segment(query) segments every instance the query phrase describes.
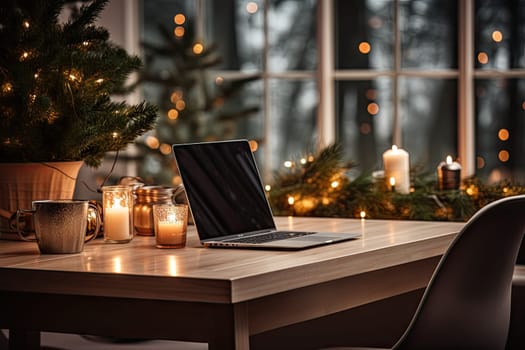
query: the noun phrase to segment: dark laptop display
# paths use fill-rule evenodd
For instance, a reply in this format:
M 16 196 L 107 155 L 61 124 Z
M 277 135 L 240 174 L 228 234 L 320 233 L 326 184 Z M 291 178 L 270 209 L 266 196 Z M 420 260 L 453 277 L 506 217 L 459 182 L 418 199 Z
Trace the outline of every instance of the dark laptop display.
M 355 238 L 356 234 L 329 233 L 329 236 L 305 237 L 314 232 L 284 232 L 290 238 L 283 240 L 282 233 L 276 242 L 268 242 L 274 239 L 265 238 L 254 244 L 246 239 L 251 236 L 259 236 L 264 233 L 272 233 L 271 238 L 276 239 L 276 229 L 271 211 L 255 161 L 247 140 L 230 141 L 172 145 L 174 153 L 200 240 L 206 246 L 244 246 L 271 247 L 289 249 L 299 249 L 315 245 L 330 243 L 334 241 Z M 296 241 L 289 244 L 285 241 L 291 240 Z

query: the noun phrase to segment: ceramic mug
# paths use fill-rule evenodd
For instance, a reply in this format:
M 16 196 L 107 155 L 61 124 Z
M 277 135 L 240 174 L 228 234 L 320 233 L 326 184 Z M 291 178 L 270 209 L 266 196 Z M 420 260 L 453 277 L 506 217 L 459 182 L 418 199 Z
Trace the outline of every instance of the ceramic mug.
M 86 200 L 38 200 L 32 202 L 32 210 L 22 209 L 17 210 L 16 219 L 17 232 L 21 239 L 28 241 L 37 241 L 41 254 L 53 254 L 78 253 L 82 251 L 85 243 L 89 242 L 97 236 L 100 230 L 101 224 L 101 217 L 99 208 L 94 204 Z M 24 236 L 24 231 L 20 226 L 21 217 L 28 214 L 31 215 L 35 233 L 35 239 L 30 239 Z M 96 214 L 96 227 L 94 231 L 87 235 L 88 211 L 89 209 Z

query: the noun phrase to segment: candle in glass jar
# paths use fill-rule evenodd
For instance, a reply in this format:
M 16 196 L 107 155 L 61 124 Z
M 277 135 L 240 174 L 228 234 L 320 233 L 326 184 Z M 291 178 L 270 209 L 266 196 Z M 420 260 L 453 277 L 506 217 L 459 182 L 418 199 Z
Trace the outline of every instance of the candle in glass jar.
M 103 214 L 104 232 L 104 238 L 105 242 L 114 243 L 125 243 L 130 241 L 133 237 L 132 211 L 133 205 L 133 201 L 132 188 L 128 186 L 120 186 L 106 186 L 102 187 Z
M 387 186 L 389 190 L 393 189 L 389 179 L 394 178 L 395 182 L 395 191 L 401 193 L 406 194 L 410 192 L 410 181 L 409 158 L 408 152 L 394 145 L 392 148 L 383 153 L 384 173 L 384 177 L 387 182 Z
M 460 164 L 452 159 L 450 155 L 446 157 L 446 161 L 440 163 L 437 168 L 438 184 L 440 190 L 455 190 L 459 189 L 461 180 L 461 170 L 462 168 Z
M 116 205 L 112 207 L 107 207 L 104 212 L 104 230 L 106 233 L 106 239 L 118 241 L 129 239 L 130 233 L 130 229 L 129 225 L 130 219 L 130 212 L 128 207 L 123 207 L 119 205 Z
M 188 211 L 187 205 L 183 204 L 159 204 L 153 205 L 154 225 L 154 230 L 156 238 L 156 245 L 160 248 L 181 248 L 185 246 L 186 242 L 187 219 Z

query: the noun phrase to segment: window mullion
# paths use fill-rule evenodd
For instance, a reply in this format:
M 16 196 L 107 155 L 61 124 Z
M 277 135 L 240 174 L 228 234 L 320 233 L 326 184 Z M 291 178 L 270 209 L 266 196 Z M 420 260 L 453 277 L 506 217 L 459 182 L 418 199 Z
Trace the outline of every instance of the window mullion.
M 475 135 L 474 102 L 473 94 L 474 88 L 474 71 L 473 67 L 474 47 L 474 8 L 473 0 L 459 0 L 459 20 L 458 56 L 459 60 L 458 65 L 459 69 L 458 92 L 458 155 L 463 168 L 462 176 L 467 177 L 475 174 Z
M 318 25 L 317 29 L 318 53 L 318 66 L 317 71 L 318 79 L 319 105 L 317 115 L 318 137 L 318 147 L 323 147 L 335 142 L 335 132 L 336 126 L 335 117 L 335 106 L 336 104 L 334 90 L 334 30 L 333 23 L 334 17 L 333 12 L 334 0 L 318 0 L 317 5 Z

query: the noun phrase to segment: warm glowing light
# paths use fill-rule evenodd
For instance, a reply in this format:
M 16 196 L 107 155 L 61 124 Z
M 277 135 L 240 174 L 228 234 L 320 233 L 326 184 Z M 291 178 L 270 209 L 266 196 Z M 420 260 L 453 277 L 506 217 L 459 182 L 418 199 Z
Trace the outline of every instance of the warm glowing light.
M 291 168 L 293 164 L 292 161 L 286 161 L 285 160 L 284 165 L 286 168 Z
M 477 168 L 480 169 L 481 169 L 485 167 L 485 161 L 483 157 L 479 156 L 476 158 Z
M 453 162 L 453 160 L 451 156 L 449 154 L 446 158 L 446 164 L 451 165 Z
M 159 139 L 154 136 L 148 136 L 145 141 L 146 144 L 149 148 L 154 149 L 158 149 L 160 145 Z
M 363 220 L 366 216 L 366 212 L 365 211 L 361 211 L 360 214 L 360 216 Z
M 26 20 L 27 21 L 23 21 L 23 27 L 27 28 L 26 29 L 30 27 L 30 23 Z
M 39 75 L 40 74 L 36 73 L 34 75 L 34 79 L 38 79 Z
M 179 112 L 175 109 L 170 109 L 168 112 L 168 119 L 172 120 L 176 120 L 179 116 Z
M 300 161 L 300 163 L 304 165 L 305 164 L 307 163 L 307 159 L 305 158 L 301 158 Z
M 506 141 L 508 140 L 510 135 L 508 130 L 503 128 L 498 131 L 498 138 L 502 141 Z
M 172 150 L 170 145 L 165 143 L 159 147 L 159 149 L 160 153 L 164 155 L 170 155 Z
M 314 156 L 312 155 L 311 154 L 308 158 L 308 162 L 313 162 L 314 160 Z
M 258 10 L 258 6 L 256 2 L 251 1 L 246 4 L 246 11 L 250 14 L 255 14 Z
M 174 23 L 178 25 L 183 25 L 185 23 L 186 19 L 185 15 L 181 13 L 174 15 Z
M 180 111 L 184 110 L 186 106 L 185 101 L 183 100 L 178 100 L 175 104 L 176 109 Z
M 509 160 L 510 156 L 509 152 L 506 150 L 501 150 L 498 154 L 498 159 L 502 162 L 507 162 Z
M 482 64 L 487 64 L 489 60 L 488 55 L 484 52 L 480 52 L 477 57 L 479 63 Z
M 86 47 L 90 45 L 90 42 L 88 41 L 84 41 L 83 40 L 82 45 Z
M 259 146 L 257 141 L 253 140 L 249 140 L 249 144 L 251 151 L 252 152 L 256 152 Z
M 95 82 L 100 84 L 100 83 L 104 82 L 104 79 L 100 78 L 95 81 Z
M 359 128 L 360 132 L 365 135 L 369 134 L 371 131 L 371 125 L 368 123 L 362 123 Z
M 22 61 L 28 58 L 29 56 L 29 52 L 23 52 L 21 56 L 20 55 L 20 60 Z
M 293 205 L 295 202 L 295 200 L 293 196 L 289 196 L 287 200 L 289 205 Z
M 364 54 L 368 54 L 371 50 L 371 47 L 369 43 L 367 42 L 360 42 L 358 48 L 360 53 Z
M 176 37 L 180 38 L 184 36 L 185 32 L 185 28 L 181 26 L 177 26 L 176 28 L 175 26 L 174 33 L 175 37 Z
M 173 92 L 170 97 L 170 101 L 173 103 L 175 103 L 180 99 L 183 97 L 183 92 L 181 90 L 177 90 Z
M 265 189 L 268 193 L 271 189 L 271 186 L 270 185 L 266 185 L 265 188 Z
M 223 84 L 224 80 L 224 78 L 220 76 L 217 76 L 215 79 L 215 81 L 216 85 L 220 85 Z
M 492 37 L 493 41 L 497 42 L 501 42 L 503 38 L 503 35 L 501 31 L 497 30 L 495 30 L 494 32 L 493 30 Z
M 337 188 L 339 186 L 339 182 L 337 181 L 332 181 L 331 186 L 333 188 Z
M 8 93 L 12 91 L 13 87 L 11 83 L 4 83 L 2 86 L 2 92 L 4 93 Z
M 395 186 L 396 182 L 396 181 L 394 177 L 390 177 L 389 182 L 392 187 Z
M 177 261 L 175 256 L 171 255 L 170 255 L 168 259 L 168 270 L 170 275 L 173 276 L 178 276 L 178 266 Z
M 466 189 L 466 193 L 471 196 L 475 194 L 476 192 L 476 188 L 472 185 L 470 186 Z
M 113 258 L 113 272 L 117 273 L 121 273 L 122 271 L 122 266 L 121 257 L 117 257 L 119 256 Z
M 398 147 L 395 145 L 392 146 L 392 151 L 394 151 L 394 152 L 398 150 Z
M 193 46 L 193 53 L 197 55 L 199 55 L 204 51 L 204 47 L 203 44 L 199 43 L 195 43 Z
M 368 104 L 367 109 L 368 113 L 372 115 L 375 115 L 379 113 L 379 105 L 377 103 L 373 102 Z

